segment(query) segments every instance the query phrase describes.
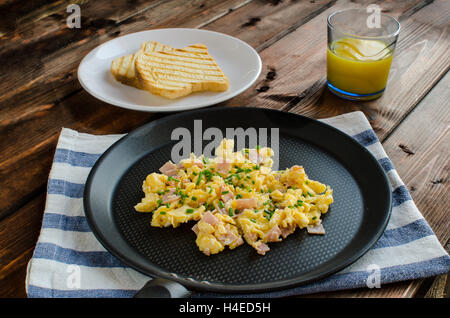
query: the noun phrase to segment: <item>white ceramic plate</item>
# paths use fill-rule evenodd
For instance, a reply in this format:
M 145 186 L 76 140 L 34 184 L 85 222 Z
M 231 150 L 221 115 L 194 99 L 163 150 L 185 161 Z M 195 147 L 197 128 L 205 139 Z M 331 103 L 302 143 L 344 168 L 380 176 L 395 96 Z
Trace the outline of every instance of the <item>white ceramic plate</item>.
M 112 105 L 134 110 L 152 112 L 165 112 L 185 110 L 209 106 L 229 99 L 241 93 L 252 85 L 260 74 L 262 66 L 261 60 L 257 52 L 246 43 L 238 39 L 221 33 L 206 30 L 173 28 L 174 29 L 162 29 L 139 32 L 123 36 L 109 41 L 92 50 L 81 62 L 78 69 L 78 79 L 85 90 L 95 97 Z M 115 80 L 110 71 L 111 61 L 117 57 L 136 52 L 140 48 L 141 42 L 152 40 L 177 48 L 181 48 L 198 43 L 206 44 L 208 50 L 230 81 L 230 88 L 224 92 L 198 92 L 179 99 L 172 100 L 154 95 L 149 92 L 125 85 Z

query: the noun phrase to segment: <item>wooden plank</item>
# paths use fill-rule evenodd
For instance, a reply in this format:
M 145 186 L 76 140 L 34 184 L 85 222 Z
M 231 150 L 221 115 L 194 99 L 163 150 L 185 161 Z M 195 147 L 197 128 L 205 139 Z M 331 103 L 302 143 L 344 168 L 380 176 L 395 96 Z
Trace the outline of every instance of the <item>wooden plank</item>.
M 37 22 L 32 28 L 5 36 L 0 39 L 0 59 L 6 62 L 0 64 L 0 90 L 5 93 L 0 96 L 0 129 L 6 129 L 12 124 L 22 121 L 27 121 L 35 114 L 52 107 L 59 101 L 72 94 L 82 90 L 76 78 L 76 70 L 82 58 L 91 50 L 100 44 L 120 35 L 152 28 L 173 27 L 197 27 L 224 15 L 228 12 L 246 4 L 249 0 L 212 0 L 208 1 L 200 0 L 191 1 L 175 0 L 163 2 L 155 0 L 151 3 L 146 4 L 145 10 L 139 7 L 130 6 L 131 10 L 127 10 L 129 1 L 121 0 L 122 8 L 117 4 L 112 6 L 103 2 L 89 2 L 82 9 L 82 20 L 80 29 L 69 29 L 66 25 L 66 13 L 54 14 Z M 135 15 L 136 10 L 141 13 Z
M 450 108 L 445 106 L 450 98 L 450 72 L 444 77 L 386 140 L 383 145 L 388 155 L 392 161 L 399 175 L 409 190 L 417 206 L 444 247 L 450 238 L 448 212 L 450 208 L 449 194 L 450 134 Z M 325 293 L 318 296 L 325 297 L 413 297 L 419 289 L 423 280 L 395 283 L 384 286 L 380 289 L 361 289 L 354 291 L 345 291 L 333 293 Z
M 45 193 L 36 197 L 16 213 L 4 219 L 0 223 L 0 287 L 0 297 L 25 297 L 25 270 L 29 260 L 31 258 L 40 230 L 42 219 L 42 212 L 44 208 L 45 200 Z
M 56 104 L 48 109 L 40 110 L 47 116 L 49 116 L 49 123 L 54 123 L 53 129 L 57 129 L 66 122 L 71 127 L 88 132 L 115 133 L 120 132 L 124 132 L 137 125 L 153 117 L 152 115 L 120 110 L 111 106 L 98 102 L 84 92 L 72 96 L 66 100 Z M 17 154 L 4 166 L 0 165 L 0 171 L 6 172 L 11 165 L 15 167 L 17 175 L 21 172 L 25 171 L 29 167 L 36 167 L 37 163 L 41 162 L 43 158 L 50 158 L 54 149 L 55 135 L 49 127 L 38 129 L 44 121 L 39 120 L 39 117 L 32 117 L 29 123 L 36 127 L 31 132 L 39 132 L 40 138 L 28 141 L 18 141 L 23 144 L 23 147 L 35 145 L 36 149 L 27 154 L 21 156 Z M 404 292 L 410 288 L 408 283 L 402 283 L 402 286 L 394 286 L 392 294 L 397 296 L 400 289 Z M 12 133 L 12 136 L 20 136 L 19 130 L 28 127 L 24 125 L 19 127 L 17 131 Z M 9 150 L 14 151 L 18 149 L 24 149 L 20 147 L 10 147 Z M 62 109 L 62 112 L 52 113 L 55 108 Z M 6 277 L 13 277 L 16 272 L 10 272 Z M 34 158 L 31 162 L 29 166 L 27 164 L 29 158 Z M 28 180 L 33 180 L 34 177 L 27 176 Z M 16 158 L 17 164 L 12 165 Z M 41 213 L 42 209 L 36 209 Z M 36 177 L 36 180 L 43 177 Z M 91 114 L 88 118 L 86 114 Z M 234 14 L 239 11 L 231 12 Z
M 446 21 L 449 8 L 444 1 L 437 0 L 416 12 L 410 8 L 415 8 L 423 2 L 411 3 L 406 7 L 404 2 L 399 2 L 400 8 L 390 7 L 388 12 L 395 16 L 401 16 L 403 26 L 387 89 L 383 97 L 375 101 L 362 103 L 356 103 L 337 98 L 326 89 L 326 32 L 312 32 L 326 26 L 327 15 L 339 8 L 348 7 L 361 7 L 354 3 L 345 5 L 340 2 L 263 51 L 261 55 L 265 69 L 255 85 L 239 96 L 222 104 L 233 106 L 246 105 L 282 109 L 317 118 L 328 117 L 355 110 L 361 110 L 366 113 L 371 123 L 381 139 L 388 135 L 391 131 L 445 73 L 450 68 L 450 57 L 447 53 L 450 48 L 449 31 Z M 275 79 L 268 79 L 266 75 L 276 73 Z M 380 3 L 382 9 L 385 3 Z M 413 14 L 408 18 L 408 12 Z
M 18 141 L 13 144 L 6 140 L 0 143 L 0 175 L 6 179 L 15 181 L 9 183 L 4 192 L 0 194 L 0 199 L 4 196 L 10 199 L 5 201 L 0 200 L 0 215 L 9 213 L 25 202 L 19 189 L 26 185 L 32 191 L 43 188 L 50 166 L 57 135 L 62 126 L 100 134 L 129 131 L 154 117 L 150 114 L 143 114 L 135 112 L 119 110 L 94 99 L 82 90 L 62 102 L 57 100 L 45 105 L 23 112 L 22 107 L 29 109 L 27 100 L 18 107 L 3 110 L 6 118 L 0 121 L 0 130 L 7 130 L 11 140 Z M 236 21 L 247 19 L 249 14 L 247 7 L 252 4 L 251 10 L 257 12 L 261 16 L 265 13 L 270 14 L 262 19 L 269 21 L 286 11 L 286 7 L 280 4 L 277 10 L 268 10 L 276 7 L 269 4 L 258 2 L 257 7 L 252 3 L 242 6 L 242 2 L 236 1 L 209 9 L 205 6 L 201 10 L 207 10 L 196 16 L 189 15 L 189 7 L 184 10 L 176 20 L 170 23 L 178 24 L 168 26 L 189 26 L 193 27 L 206 26 L 216 29 L 222 25 L 218 21 L 226 18 L 232 32 L 243 32 L 246 37 L 249 31 L 245 28 L 234 29 L 235 24 L 228 20 L 228 15 L 232 16 L 232 20 Z M 322 10 L 321 7 L 330 5 L 330 1 L 317 2 L 293 6 L 293 11 L 297 12 L 297 17 L 290 16 L 290 23 L 297 23 L 298 19 L 303 20 Z M 264 45 L 265 41 L 273 41 L 272 38 L 278 38 L 280 33 L 285 34 L 287 25 L 278 24 L 268 38 L 266 27 L 254 32 L 253 44 Z M 154 17 L 148 21 L 156 19 L 165 19 L 164 14 L 158 13 L 164 5 L 160 5 L 153 13 Z M 176 17 L 176 6 L 171 2 L 172 7 L 164 7 L 162 12 L 170 12 Z M 60 63 L 67 63 L 67 59 L 58 56 L 55 60 L 49 61 L 52 65 Z M 34 100 L 38 98 L 55 98 L 50 91 L 48 96 L 35 97 L 36 91 L 29 96 Z M 24 179 L 16 177 L 24 170 L 29 171 Z M 127 121 L 122 120 L 123 116 L 127 116 Z M 227 8 L 232 8 L 231 14 Z M 1 153 L 9 155 L 2 157 Z M 145 21 L 149 18 L 147 13 Z M 115 132 L 111 127 L 117 128 Z M 218 16 L 222 17 L 214 21 Z
M 403 181 L 407 186 L 417 206 L 434 231 L 443 246 L 447 243 L 450 238 L 448 212 L 450 208 L 450 184 L 449 180 L 450 162 L 450 109 L 447 104 L 450 99 L 450 73 L 447 74 L 387 139 L 383 144 L 388 155 L 391 159 Z
M 337 0 L 298 1 L 290 0 L 288 1 L 254 1 L 239 10 L 232 12 L 226 16 L 213 22 L 208 24 L 205 29 L 221 32 L 237 37 L 252 46 L 258 51 L 261 51 L 314 17 L 335 4 Z
M 76 79 L 69 74 L 75 74 L 80 58 L 101 40 L 113 35 L 104 36 L 92 34 L 89 38 L 89 45 L 77 42 L 80 52 L 60 53 L 62 49 L 45 57 L 47 70 L 37 76 L 47 81 L 45 85 L 34 78 L 35 88 L 30 88 L 29 95 L 21 93 L 21 89 L 14 91 L 11 98 L 0 97 L 0 132 L 8 134 L 8 138 L 0 139 L 0 179 L 9 181 L 0 195 L 0 217 L 13 211 L 25 202 L 27 198 L 16 199 L 12 197 L 24 196 L 23 188 L 25 185 L 30 193 L 44 189 L 60 127 L 87 128 L 100 127 L 107 128 L 103 132 L 99 129 L 95 131 L 104 133 L 110 132 L 128 131 L 149 119 L 150 115 L 116 109 L 92 98 L 82 91 Z M 176 0 L 167 2 L 148 12 L 144 12 L 146 19 L 136 18 L 141 30 L 150 25 L 157 27 L 168 26 L 167 23 L 173 23 L 172 27 L 195 27 L 222 16 L 231 9 L 242 6 L 248 0 L 209 1 L 203 6 L 201 1 L 192 1 L 189 6 L 182 6 L 183 1 Z M 67 93 L 73 93 L 73 88 L 78 93 L 67 103 L 62 105 L 59 100 Z M 13 73 L 8 75 L 18 81 L 22 77 Z M 122 23 L 118 28 L 126 28 Z M 63 71 L 53 77 L 53 73 Z M 40 102 L 49 103 L 40 106 Z M 128 121 L 121 120 L 126 116 Z M 7 85 L 13 85 L 10 80 Z M 5 88 L 6 92 L 11 91 Z

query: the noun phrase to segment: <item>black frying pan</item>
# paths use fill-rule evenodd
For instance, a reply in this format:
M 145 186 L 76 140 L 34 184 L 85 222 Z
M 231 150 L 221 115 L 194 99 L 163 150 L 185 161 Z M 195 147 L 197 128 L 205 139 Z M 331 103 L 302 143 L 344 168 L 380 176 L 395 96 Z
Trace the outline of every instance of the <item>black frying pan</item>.
M 157 120 L 138 128 L 118 141 L 103 154 L 92 169 L 86 183 L 84 198 L 84 205 L 88 222 L 94 234 L 104 247 L 124 263 L 149 276 L 159 278 L 151 281 L 137 296 L 186 296 L 190 290 L 224 293 L 257 293 L 289 288 L 325 277 L 342 269 L 357 260 L 378 240 L 387 225 L 391 208 L 391 192 L 385 173 L 376 159 L 363 147 L 349 136 L 330 126 L 315 120 L 290 113 L 258 108 L 228 108 L 221 107 L 180 113 Z M 171 132 L 178 127 L 185 127 L 193 133 L 193 121 L 201 118 L 204 130 L 210 127 L 217 127 L 223 131 L 227 128 L 279 128 L 280 170 L 298 164 L 303 165 L 309 177 L 331 186 L 334 191 L 334 202 L 323 220 L 326 236 L 312 236 L 299 229 L 281 242 L 270 244 L 271 250 L 264 256 L 259 255 L 248 244 L 207 257 L 202 254 L 195 243 L 195 234 L 191 229 L 193 223 L 185 224 L 175 229 L 150 227 L 151 214 L 137 213 L 133 207 L 143 196 L 141 185 L 147 174 L 157 171 L 170 158 L 171 148 L 176 142 L 171 140 Z

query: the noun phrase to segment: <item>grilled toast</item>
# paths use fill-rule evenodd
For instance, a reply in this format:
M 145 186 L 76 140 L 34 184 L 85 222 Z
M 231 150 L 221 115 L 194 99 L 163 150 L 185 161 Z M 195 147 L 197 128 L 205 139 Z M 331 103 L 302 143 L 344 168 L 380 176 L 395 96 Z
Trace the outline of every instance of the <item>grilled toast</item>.
M 209 55 L 206 45 L 201 44 L 195 44 L 182 49 L 175 49 L 144 51 L 137 55 L 135 59 L 135 73 L 141 87 L 155 94 L 171 99 L 182 97 L 198 91 L 224 91 L 228 89 L 229 85 L 229 80 L 219 67 L 211 55 Z
M 142 88 L 136 76 L 135 67 L 135 61 L 138 56 L 144 52 L 162 51 L 162 52 L 171 50 L 171 47 L 154 41 L 150 41 L 142 43 L 141 48 L 137 52 L 120 57 L 113 60 L 111 66 L 111 72 L 115 78 L 115 79 L 124 84 L 136 87 L 137 88 Z

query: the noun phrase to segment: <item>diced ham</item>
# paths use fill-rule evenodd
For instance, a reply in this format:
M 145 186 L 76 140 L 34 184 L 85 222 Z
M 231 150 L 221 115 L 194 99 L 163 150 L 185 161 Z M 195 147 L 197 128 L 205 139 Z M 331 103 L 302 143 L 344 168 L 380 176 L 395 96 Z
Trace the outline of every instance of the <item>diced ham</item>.
M 205 248 L 203 251 L 204 254 L 208 256 L 210 256 L 210 249 L 209 248 Z
M 201 219 L 201 221 L 205 222 L 211 225 L 214 225 L 218 223 L 219 221 L 212 213 L 208 211 L 209 212 L 204 213 Z
M 232 244 L 234 242 L 239 240 L 241 238 L 230 231 L 228 230 L 226 234 L 220 236 L 219 239 L 223 244 L 228 245 Z
M 286 228 L 281 228 L 281 235 L 284 239 L 285 238 L 289 235 L 293 233 L 295 231 L 296 227 L 295 225 L 292 225 Z
M 307 232 L 310 234 L 320 235 L 324 235 L 325 234 L 325 230 L 322 224 L 320 223 L 313 225 L 308 225 L 307 228 Z
M 257 253 L 261 255 L 266 255 L 264 254 L 270 250 L 270 249 L 268 245 L 259 241 L 259 242 L 254 243 L 253 246 L 257 251 Z
M 191 228 L 192 230 L 192 232 L 193 230 L 195 234 L 198 235 L 199 231 L 198 226 L 198 224 L 196 224 Z
M 232 191 L 229 190 L 229 188 L 223 185 L 222 184 L 221 189 L 222 193 L 221 198 L 224 202 L 227 202 L 233 199 L 234 199 L 234 195 Z M 224 194 L 223 193 L 223 192 L 228 192 Z
M 232 164 L 231 162 L 224 159 L 221 160 L 223 161 L 217 162 L 217 166 L 216 170 L 221 174 L 225 175 L 228 174 L 231 168 Z
M 239 237 L 236 243 L 236 246 L 240 246 L 240 245 L 244 244 L 244 240 L 240 237 Z
M 180 199 L 180 196 L 171 194 L 165 194 L 162 199 L 162 203 L 165 204 L 174 202 Z
M 245 233 L 244 235 L 247 241 L 250 242 L 255 242 L 257 239 L 257 235 L 254 233 L 253 233 L 247 232 L 249 233 Z
M 257 206 L 257 202 L 255 198 L 249 198 L 247 199 L 239 199 L 235 200 L 235 208 L 239 210 L 242 209 L 247 209 L 256 208 Z
M 222 214 L 226 214 L 226 212 L 224 208 L 220 208 L 218 204 L 216 203 L 214 203 L 214 206 L 219 213 Z
M 168 176 L 172 176 L 176 175 L 176 174 L 178 170 L 178 166 L 173 163 L 170 160 L 167 162 L 159 169 L 161 173 L 162 173 Z
M 162 199 L 162 203 L 165 204 L 170 203 L 176 201 L 180 198 L 179 196 L 174 194 L 176 190 L 174 189 L 176 188 L 169 188 L 169 191 L 163 195 Z
M 264 240 L 267 242 L 275 242 L 280 241 L 280 240 L 279 236 L 281 235 L 281 231 L 277 224 L 275 226 L 264 235 Z

